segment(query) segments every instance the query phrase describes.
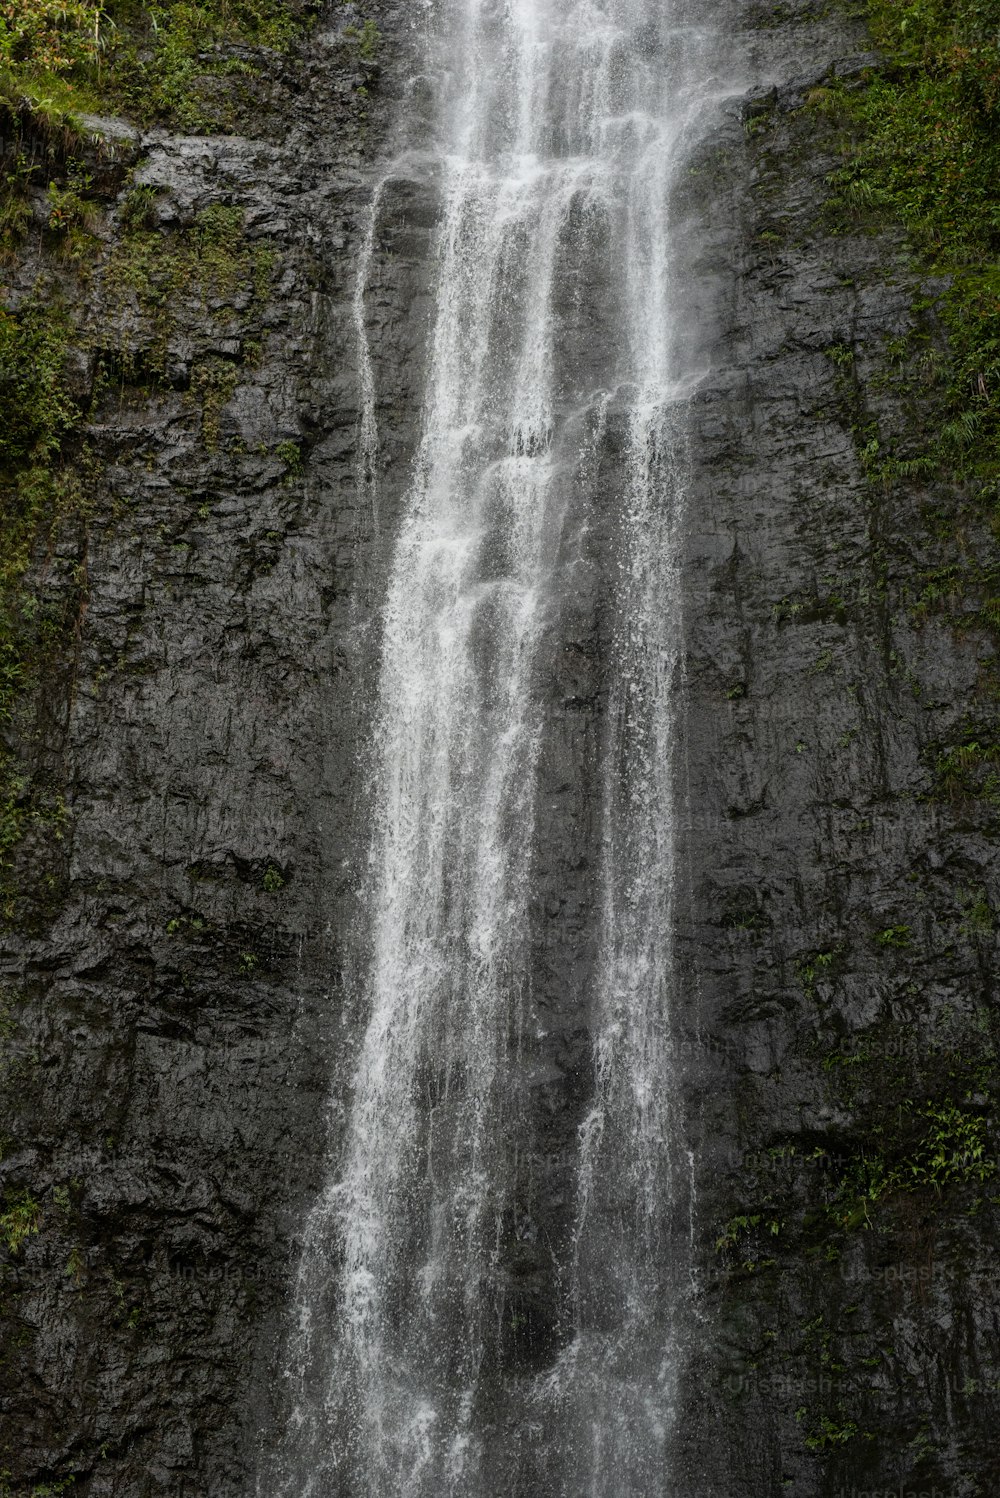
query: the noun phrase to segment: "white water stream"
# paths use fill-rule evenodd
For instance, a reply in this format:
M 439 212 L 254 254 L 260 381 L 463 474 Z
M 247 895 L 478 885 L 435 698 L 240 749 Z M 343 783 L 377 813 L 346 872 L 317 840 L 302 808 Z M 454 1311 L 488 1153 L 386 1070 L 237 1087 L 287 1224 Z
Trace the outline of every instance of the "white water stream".
M 671 192 L 720 94 L 721 38 L 666 0 L 436 0 L 431 31 L 440 90 L 435 157 L 443 205 L 422 433 L 386 597 L 377 718 L 366 1027 L 356 1066 L 345 1149 L 308 1221 L 289 1356 L 294 1419 L 261 1498 L 430 1498 L 436 1495 L 643 1498 L 684 1491 L 671 1467 L 670 1442 L 683 1332 L 688 1162 L 674 1100 L 671 771 L 681 638 L 675 544 L 686 485 L 686 397 L 692 385 L 672 237 Z M 551 1353 L 533 1363 L 509 1356 L 516 1317 L 504 1299 L 522 1157 L 535 1146 L 524 1056 L 536 1029 L 530 940 L 539 764 L 547 725 L 537 681 L 539 653 L 558 616 L 565 535 L 586 525 L 579 494 L 608 484 L 606 713 L 603 720 L 596 957 L 578 1021 L 592 1036 L 591 1094 L 575 1125 L 575 1190 L 564 1241 L 549 1245 L 560 1329 Z M 373 484 L 376 432 L 372 358 L 363 347 L 365 486 Z M 363 325 L 364 282 L 354 304 Z

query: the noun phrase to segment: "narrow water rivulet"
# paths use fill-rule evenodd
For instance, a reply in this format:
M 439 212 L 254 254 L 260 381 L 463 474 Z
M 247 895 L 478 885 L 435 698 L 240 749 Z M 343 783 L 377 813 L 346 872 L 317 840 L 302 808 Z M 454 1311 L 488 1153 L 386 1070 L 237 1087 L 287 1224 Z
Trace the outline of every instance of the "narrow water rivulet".
M 258 1490 L 270 1495 L 593 1495 L 599 1498 L 681 1493 L 670 1443 L 691 1291 L 686 1239 L 691 1210 L 675 1030 L 681 996 L 672 979 L 672 775 L 682 640 L 675 540 L 685 501 L 687 403 L 696 378 L 672 204 L 689 156 L 726 89 L 722 24 L 652 0 L 440 0 L 428 19 L 428 68 L 436 98 L 431 144 L 388 170 L 424 172 L 441 204 L 422 431 L 386 590 L 374 749 L 366 972 L 357 1002 L 365 1017 L 342 1147 L 307 1224 L 287 1363 L 293 1409 L 287 1439 Z M 573 702 L 554 704 L 545 673 L 579 589 L 601 599 L 594 776 L 583 788 L 586 908 L 539 896 L 538 824 L 552 810 L 548 747 Z M 378 408 L 364 329 L 365 281 L 377 248 L 378 192 L 356 297 L 364 403 L 358 473 L 377 503 Z M 544 971 L 554 962 L 572 965 L 574 1014 L 552 1012 Z

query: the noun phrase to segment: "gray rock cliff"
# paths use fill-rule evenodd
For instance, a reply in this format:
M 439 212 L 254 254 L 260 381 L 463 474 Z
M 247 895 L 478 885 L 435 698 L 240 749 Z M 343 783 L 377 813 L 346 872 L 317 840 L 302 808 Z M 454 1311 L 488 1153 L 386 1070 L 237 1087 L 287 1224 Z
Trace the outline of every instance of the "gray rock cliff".
M 95 273 L 79 284 L 30 247 L 11 272 L 8 306 L 20 305 L 43 270 L 85 311 L 90 333 L 73 369 L 94 468 L 87 507 L 31 574 L 61 642 L 24 734 L 26 758 L 63 811 L 22 838 L 0 972 L 1 1173 L 7 1203 L 28 1201 L 33 1230 L 3 1259 L 0 1490 L 22 1498 L 71 1479 L 80 1498 L 247 1498 L 259 1455 L 285 1417 L 280 1359 L 304 1213 L 338 1137 L 360 1019 L 349 1001 L 364 880 L 366 755 L 383 581 L 418 423 L 436 205 L 432 183 L 402 164 L 381 189 L 362 308 L 380 436 L 378 513 L 363 474 L 356 287 L 372 195 L 404 117 L 419 124 L 419 40 L 409 7 L 370 4 L 384 41 L 377 64 L 359 59 L 336 10 L 263 81 L 252 128 L 236 136 L 127 135 L 135 175 L 108 179 Z M 679 758 L 679 959 L 686 1095 L 697 1209 L 697 1322 L 691 1337 L 680 1460 L 694 1498 L 828 1498 L 855 1490 L 986 1495 L 996 1486 L 990 1427 L 997 1394 L 996 1190 L 975 1161 L 995 1162 L 996 803 L 948 771 L 996 657 L 991 637 L 914 607 L 940 557 L 915 517 L 950 494 L 875 478 L 865 452 L 873 430 L 904 443 L 923 409 L 887 378 L 889 343 L 934 322 L 902 236 L 832 223 L 825 210 L 836 142 L 808 92 L 864 68 L 867 39 L 842 21 L 793 9 L 753 35 L 774 89 L 735 99 L 693 163 L 678 211 L 690 225 L 688 278 L 709 373 L 695 397 L 684 543 L 685 711 Z M 593 922 L 596 780 L 612 587 L 598 490 L 615 483 L 612 429 L 587 534 L 568 541 L 567 586 L 544 666 L 547 708 L 531 929 L 534 980 L 552 1020 L 538 1057 L 537 1129 L 548 1163 L 533 1211 L 546 1231 L 566 1235 L 568 1155 L 592 1080 L 577 994 Z M 513 1367 L 545 1366 L 559 1340 L 557 1293 L 541 1253 L 512 1243 L 508 1266 L 527 1328 L 504 1352 Z M 166 308 L 137 287 L 124 204 L 138 185 L 153 188 L 146 233 L 181 256 Z

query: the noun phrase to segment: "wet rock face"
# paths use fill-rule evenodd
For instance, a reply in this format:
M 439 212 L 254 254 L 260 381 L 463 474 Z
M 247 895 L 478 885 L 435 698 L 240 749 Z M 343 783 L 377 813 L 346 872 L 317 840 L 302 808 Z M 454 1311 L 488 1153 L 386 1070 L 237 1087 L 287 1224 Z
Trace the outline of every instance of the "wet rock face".
M 687 1492 L 726 1495 L 989 1491 L 995 1467 L 984 1434 L 995 1394 L 996 1300 L 989 1245 L 996 1232 L 993 920 L 997 892 L 996 806 L 980 784 L 950 776 L 950 746 L 984 717 L 996 649 L 971 597 L 959 629 L 927 607 L 928 581 L 957 544 L 946 528 L 954 496 L 942 480 L 928 486 L 878 470 L 875 453 L 913 451 L 934 392 L 890 365 L 916 333 L 941 346 L 925 309 L 934 292 L 896 237 L 829 214 L 827 175 L 837 167 L 836 135 L 807 99 L 830 78 L 831 53 L 809 77 L 749 102 L 698 163 L 715 203 L 697 270 L 717 320 L 712 373 L 696 399 L 685 561 L 686 713 L 680 829 L 682 892 L 680 1000 L 688 1019 L 685 1053 L 701 1234 L 701 1325 L 691 1363 L 683 1442 Z
M 63 836 L 40 860 L 26 843 L 18 872 L 26 918 L 3 944 L 4 1210 L 21 1203 L 30 1230 L 3 1265 L 2 1469 L 16 1494 L 58 1477 L 91 1494 L 247 1494 L 277 1364 L 273 1343 L 294 1262 L 294 1235 L 323 1168 L 329 1075 L 353 1037 L 341 1009 L 347 942 L 360 875 L 353 825 L 365 766 L 358 739 L 370 704 L 374 635 L 364 604 L 381 577 L 384 540 L 357 479 L 358 378 L 352 293 L 373 169 L 407 71 L 409 19 L 375 6 L 386 39 L 384 67 L 362 65 L 336 17 L 268 79 L 252 137 L 144 139 L 134 182 L 156 188 L 151 234 L 167 247 L 239 215 L 239 247 L 197 284 L 175 286 L 165 327 L 116 263 L 126 232 L 112 216 L 95 276 L 64 295 L 89 298 L 95 346 L 78 361 L 97 478 L 86 532 L 62 541 L 66 570 L 85 577 L 75 659 L 52 683 L 39 720 L 47 759 L 66 790 Z M 394 416 L 383 460 L 403 465 L 414 427 L 428 223 L 402 199 L 386 207 L 380 231 L 394 277 L 375 277 L 366 310 L 376 381 Z M 15 273 L 23 295 L 42 266 L 28 254 Z M 165 377 L 146 382 L 143 362 L 156 356 Z M 94 389 L 99 363 L 112 375 Z
M 78 593 L 75 647 L 41 707 L 38 756 L 67 798 L 62 840 L 22 855 L 19 874 L 32 917 L 5 939 L 0 1017 L 4 1211 L 20 1202 L 26 1234 L 3 1265 L 0 1464 L 15 1495 L 69 1476 L 92 1498 L 247 1498 L 260 1439 L 282 1419 L 280 1348 L 303 1211 L 319 1187 L 362 1019 L 348 1003 L 364 852 L 366 758 L 382 583 L 417 430 L 436 206 L 434 184 L 403 163 L 382 189 L 364 311 L 379 418 L 379 515 L 359 475 L 359 377 L 353 293 L 367 203 L 405 93 L 417 147 L 422 93 L 407 9 L 370 6 L 385 39 L 378 73 L 346 53 L 333 20 L 268 85 L 252 137 L 143 140 L 136 181 L 157 187 L 154 228 L 165 237 L 193 231 L 207 208 L 239 209 L 246 255 L 268 254 L 263 290 L 179 289 L 154 391 L 120 355 L 154 348 L 150 310 L 109 297 L 106 271 L 83 291 L 106 334 L 77 370 L 99 468 L 89 522 L 47 565 Z M 872 481 L 867 447 L 906 434 L 920 412 L 886 377 L 886 344 L 911 332 L 922 284 L 898 241 L 823 218 L 835 144 L 821 114 L 801 107 L 837 58 L 848 76 L 860 56 L 830 22 L 799 29 L 787 18 L 768 43 L 776 76 L 804 81 L 757 97 L 703 146 L 679 208 L 691 225 L 688 285 L 713 371 L 695 399 L 684 549 L 685 724 L 679 764 L 678 999 L 698 1209 L 701 1295 L 681 1437 L 685 1491 L 700 1498 L 909 1489 L 963 1496 L 986 1491 L 996 1320 L 990 1257 L 997 1187 L 976 1172 L 977 1148 L 995 1157 L 991 1076 L 995 808 L 936 769 L 983 694 L 990 642 L 911 608 L 938 557 L 913 517 L 948 496 Z M 547 1034 L 531 1058 L 542 1156 L 532 1163 L 530 1218 L 511 1224 L 508 1270 L 523 1299 L 525 1338 L 503 1358 L 529 1369 L 552 1358 L 560 1310 L 538 1242 L 568 1232 L 573 1133 L 592 1086 L 582 993 L 590 970 L 610 578 L 599 500 L 618 483 L 612 433 L 586 537 L 570 537 L 542 682 L 546 707 L 530 932 L 535 993 Z M 91 396 L 101 350 L 114 378 Z M 37 267 L 28 257 L 14 278 L 23 295 Z

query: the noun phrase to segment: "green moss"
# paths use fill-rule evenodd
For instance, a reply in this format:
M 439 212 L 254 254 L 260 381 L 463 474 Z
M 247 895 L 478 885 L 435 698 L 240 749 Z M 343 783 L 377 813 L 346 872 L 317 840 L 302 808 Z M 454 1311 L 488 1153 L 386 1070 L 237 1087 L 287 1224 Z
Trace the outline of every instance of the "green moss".
M 221 412 L 232 396 L 238 380 L 238 371 L 232 363 L 216 357 L 212 357 L 197 365 L 193 371 L 191 381 L 191 393 L 199 400 L 202 413 L 202 441 L 210 451 L 214 451 L 219 445 Z
M 839 367 L 839 390 L 849 404 L 858 458 L 873 490 L 873 503 L 907 504 L 925 563 L 913 567 L 914 550 L 891 559 L 889 598 L 906 610 L 912 626 L 934 625 L 1000 637 L 1000 562 L 994 541 L 1000 538 L 1000 0 L 857 0 L 884 61 L 854 82 L 833 81 L 805 102 L 816 129 L 833 129 L 844 164 L 828 178 L 833 192 L 828 208 L 835 229 L 903 227 L 909 241 L 914 290 L 909 333 L 886 339 L 878 369 L 864 383 L 902 418 L 902 435 L 880 426 L 840 344 L 826 351 Z M 994 705 L 1000 701 L 1000 655 L 985 658 L 968 722 L 927 754 L 930 782 L 924 799 L 1000 806 L 1000 727 Z
M 360 33 L 358 48 L 360 57 L 367 61 L 372 61 L 376 58 L 381 45 L 381 36 L 376 24 L 372 19 L 366 19 Z
M 157 198 L 157 189 L 151 185 L 141 185 L 131 189 L 126 195 L 119 211 L 120 221 L 126 233 L 134 234 L 144 229 L 152 228 Z
M 805 1426 L 804 1443 L 809 1450 L 822 1452 L 832 1447 L 842 1446 L 855 1439 L 859 1434 L 859 1428 L 855 1420 L 843 1417 L 835 1419 L 824 1413 L 812 1418 L 807 1408 L 803 1406 L 796 1411 L 796 1421 Z
M 99 69 L 92 64 L 91 79 L 99 72 L 101 90 L 118 108 L 141 122 L 161 118 L 188 129 L 215 128 L 231 123 L 212 86 L 213 80 L 237 73 L 253 76 L 257 68 L 244 57 L 226 56 L 226 48 L 236 44 L 250 49 L 286 50 L 308 23 L 307 7 L 282 0 L 204 0 L 199 4 L 174 0 L 153 12 L 131 0 L 113 0 L 106 13 L 115 27 Z
M 743 1183 L 730 1218 L 717 1237 L 716 1246 L 732 1274 L 759 1274 L 773 1265 L 776 1252 L 783 1267 L 836 1258 L 849 1236 L 871 1228 L 882 1234 L 906 1231 L 916 1214 L 927 1224 L 940 1214 L 946 1221 L 977 1210 L 984 1184 L 995 1178 L 995 1053 L 990 1038 L 990 1015 L 985 1009 L 970 1020 L 962 1038 L 943 1017 L 941 1036 L 903 1037 L 894 1021 L 853 1038 L 848 1049 L 826 1051 L 817 1085 L 840 1115 L 854 1119 L 850 1131 L 823 1147 L 812 1139 L 781 1142 L 743 1156 Z M 981 892 L 969 891 L 957 914 L 974 911 L 977 923 L 990 930 L 993 918 Z
M 901 461 L 922 463 L 921 473 L 943 470 L 997 489 L 1000 469 L 1000 0 L 919 0 L 905 5 L 893 0 L 868 0 L 865 11 L 873 38 L 886 57 L 885 66 L 869 76 L 863 88 L 824 90 L 843 126 L 847 163 L 831 177 L 835 209 L 860 222 L 903 224 L 927 269 L 946 279 L 947 288 L 927 304 L 947 332 L 949 355 L 943 374 L 937 426 L 923 452 Z M 888 469 L 882 477 L 914 477 Z
M 70 1488 L 74 1486 L 76 1479 L 74 1474 L 62 1479 L 35 1485 L 28 1491 L 28 1498 L 58 1498 L 58 1495 L 66 1494 Z M 0 1471 L 0 1498 L 18 1498 L 9 1485 L 10 1474 L 9 1470 Z M 19 1493 L 24 1494 L 26 1490 L 21 1488 Z
M 978 1185 L 995 1175 L 995 1164 L 985 1156 L 988 1143 L 986 1119 L 949 1100 L 926 1104 L 915 1111 L 908 1100 L 896 1120 L 887 1119 L 871 1137 L 871 1146 L 849 1159 L 826 1211 L 838 1226 L 849 1229 L 872 1226 L 870 1212 L 881 1201 L 905 1193 L 940 1193 L 945 1187 Z
M 981 886 L 967 892 L 959 898 L 964 918 L 961 930 L 968 937 L 987 936 L 993 932 L 995 923 L 994 913 L 985 888 Z
M 16 316 L 0 309 L 0 396 L 5 418 L 0 434 L 0 726 L 0 894 L 6 904 L 11 851 L 31 820 L 61 820 L 65 807 L 42 794 L 33 793 L 8 736 L 59 632 L 60 620 L 46 610 L 25 578 L 41 533 L 52 530 L 66 514 L 78 508 L 82 498 L 76 476 L 61 467 L 60 452 L 80 413 L 65 386 L 64 369 L 71 328 L 58 306 L 36 302 L 27 304 Z
M 302 454 L 300 445 L 292 440 L 285 440 L 277 444 L 274 449 L 274 454 L 286 468 L 288 476 L 292 477 L 300 473 L 302 468 Z
M 815 986 L 818 980 L 828 980 L 840 949 L 840 948 L 809 953 L 796 962 L 796 977 L 806 999 L 812 999 L 815 994 Z
M 0 1240 L 11 1255 L 19 1254 L 27 1238 L 38 1233 L 41 1221 L 42 1208 L 26 1189 L 9 1197 L 0 1216 Z
M 978 799 L 993 805 L 1000 805 L 1000 745 L 988 738 L 968 736 L 938 753 L 934 757 L 932 787 L 926 799 L 955 802 Z
M 0 12 L 0 101 L 16 112 L 26 108 L 39 131 L 76 130 L 77 110 L 116 109 L 143 123 L 159 118 L 186 128 L 219 125 L 218 101 L 212 99 L 211 80 L 236 72 L 253 75 L 256 70 L 246 58 L 224 55 L 230 46 L 277 51 L 286 50 L 308 23 L 310 7 L 295 0 L 166 0 L 154 8 L 135 0 L 110 0 L 104 5 L 82 0 L 8 0 Z M 365 30 L 362 44 L 372 47 L 378 43 Z
M 8 478 L 34 464 L 45 462 L 58 449 L 63 436 L 79 413 L 67 394 L 62 378 L 67 349 L 68 324 L 59 310 L 38 302 L 28 304 L 18 316 L 0 309 L 0 393 L 5 417 L 0 433 L 0 476 Z M 1 565 L 9 566 L 11 546 L 7 543 Z
M 275 258 L 270 250 L 246 242 L 243 209 L 219 203 L 203 209 L 190 229 L 169 233 L 149 227 L 155 207 L 155 189 L 137 186 L 127 197 L 121 214 L 125 232 L 108 260 L 104 283 L 110 304 L 122 312 L 128 305 L 140 314 L 139 321 L 119 318 L 120 347 L 110 351 L 109 369 L 121 372 L 131 383 L 157 383 L 166 380 L 171 340 L 193 299 L 222 327 L 239 323 L 253 304 L 266 294 Z M 240 375 L 236 362 L 211 355 L 196 362 L 190 374 L 190 397 L 201 409 L 203 443 L 212 451 L 219 445 L 221 412 L 232 395 Z M 260 342 L 249 338 L 242 343 L 244 362 L 253 363 L 260 355 Z
M 879 932 L 876 939 L 880 945 L 896 948 L 907 948 L 912 942 L 912 933 L 910 927 L 904 924 L 900 924 L 885 929 Z
M 156 197 L 152 189 L 138 187 L 130 194 L 123 209 L 124 236 L 109 259 L 105 280 L 111 299 L 132 297 L 152 325 L 153 356 L 150 367 L 162 373 L 166 344 L 180 316 L 185 297 L 196 297 L 202 305 L 213 304 L 214 315 L 222 322 L 235 316 L 234 302 L 244 295 L 255 299 L 266 293 L 273 265 L 273 253 L 264 247 L 248 245 L 243 232 L 244 214 L 241 208 L 218 204 L 202 210 L 191 229 L 177 233 L 166 233 L 147 227 Z
M 5 0 L 0 9 L 0 102 L 18 110 L 24 107 L 35 113 L 41 125 L 60 126 L 78 99 L 74 76 L 88 71 L 99 57 L 102 39 L 100 33 L 103 11 L 89 0 Z

